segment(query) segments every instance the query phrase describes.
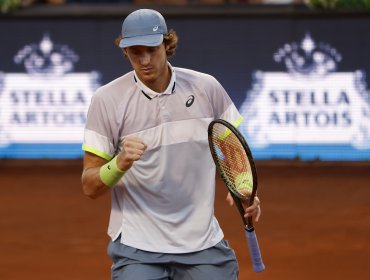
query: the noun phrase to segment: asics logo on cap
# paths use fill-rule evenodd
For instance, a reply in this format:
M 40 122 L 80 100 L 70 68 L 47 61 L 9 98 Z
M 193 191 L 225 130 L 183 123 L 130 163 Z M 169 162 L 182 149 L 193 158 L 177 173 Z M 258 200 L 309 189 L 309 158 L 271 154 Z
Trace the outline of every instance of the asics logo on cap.
M 158 30 L 158 25 L 155 25 L 153 28 L 153 30 L 154 32 Z

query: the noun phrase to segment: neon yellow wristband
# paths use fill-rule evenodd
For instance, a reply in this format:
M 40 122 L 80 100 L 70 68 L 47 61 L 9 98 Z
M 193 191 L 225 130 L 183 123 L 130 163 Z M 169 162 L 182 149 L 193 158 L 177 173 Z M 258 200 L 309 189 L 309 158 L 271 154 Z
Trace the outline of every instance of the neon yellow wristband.
M 104 184 L 112 188 L 115 186 L 122 177 L 124 175 L 125 171 L 120 170 L 117 165 L 116 160 L 117 160 L 117 156 L 116 155 L 113 159 L 101 167 L 99 172 L 100 178 Z

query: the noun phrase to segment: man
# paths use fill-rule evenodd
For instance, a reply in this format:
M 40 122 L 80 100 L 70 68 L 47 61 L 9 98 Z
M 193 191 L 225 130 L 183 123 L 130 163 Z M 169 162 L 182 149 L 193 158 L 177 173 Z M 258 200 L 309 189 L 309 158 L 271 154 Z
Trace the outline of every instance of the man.
M 165 21 L 161 14 L 153 10 L 141 9 L 129 14 L 122 24 L 122 36 L 116 41 L 132 66 L 133 70 L 97 90 L 92 99 L 88 114 L 83 147 L 85 152 L 82 182 L 84 194 L 94 198 L 111 190 L 112 204 L 108 233 L 112 240 L 107 251 L 113 260 L 112 279 L 138 280 L 153 279 L 237 279 L 238 267 L 234 252 L 223 238 L 223 233 L 214 215 L 215 167 L 208 148 L 207 131 L 208 124 L 215 118 L 223 118 L 236 125 L 240 124 L 242 117 L 223 88 L 212 76 L 187 69 L 176 68 L 169 64 L 168 57 L 174 54 L 177 44 L 177 34 L 172 30 L 168 32 Z M 258 217 L 260 212 L 258 197 L 252 206 L 246 209 L 246 215 Z

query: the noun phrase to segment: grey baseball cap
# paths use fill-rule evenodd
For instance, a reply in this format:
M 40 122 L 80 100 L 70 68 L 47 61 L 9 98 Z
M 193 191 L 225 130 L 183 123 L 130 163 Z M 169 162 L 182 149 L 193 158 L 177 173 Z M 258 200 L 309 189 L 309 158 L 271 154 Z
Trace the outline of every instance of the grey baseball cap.
M 122 25 L 122 38 L 119 45 L 122 48 L 138 45 L 147 46 L 156 46 L 160 45 L 163 41 L 163 34 L 167 34 L 167 28 L 165 20 L 162 15 L 158 12 L 154 10 L 148 9 L 140 9 L 133 12 L 127 16 Z

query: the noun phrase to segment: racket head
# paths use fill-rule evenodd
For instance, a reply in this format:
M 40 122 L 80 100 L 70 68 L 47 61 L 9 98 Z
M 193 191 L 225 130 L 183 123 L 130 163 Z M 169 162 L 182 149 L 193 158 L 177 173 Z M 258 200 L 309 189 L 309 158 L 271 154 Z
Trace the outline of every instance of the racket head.
M 233 125 L 226 121 L 221 119 L 216 119 L 209 124 L 208 131 L 208 137 L 210 150 L 217 169 L 230 192 L 231 192 L 237 197 L 243 200 L 248 200 L 252 203 L 257 190 L 258 181 L 256 168 L 251 151 L 246 141 L 242 135 Z

